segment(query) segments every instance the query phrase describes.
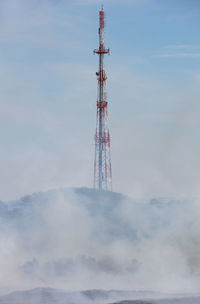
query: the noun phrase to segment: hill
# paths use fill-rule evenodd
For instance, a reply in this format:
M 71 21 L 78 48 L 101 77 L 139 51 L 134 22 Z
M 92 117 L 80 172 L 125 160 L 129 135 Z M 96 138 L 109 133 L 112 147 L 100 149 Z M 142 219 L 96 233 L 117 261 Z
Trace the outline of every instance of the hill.
M 104 290 L 91 290 L 71 292 L 67 292 L 63 290 L 59 290 L 50 288 L 35 288 L 35 289 L 23 291 L 17 291 L 4 296 L 0 296 L 0 304 L 20 304 L 24 303 L 31 304 L 72 304 L 105 303 L 109 303 L 118 300 L 118 302 L 113 302 L 113 304 L 196 304 L 200 302 L 200 297 L 193 297 L 189 296 L 185 297 L 177 296 L 177 298 L 172 298 L 164 299 L 160 298 L 164 295 L 146 291 L 126 291 L 112 290 L 108 291 Z M 133 299 L 131 300 L 120 300 L 124 298 L 125 299 Z

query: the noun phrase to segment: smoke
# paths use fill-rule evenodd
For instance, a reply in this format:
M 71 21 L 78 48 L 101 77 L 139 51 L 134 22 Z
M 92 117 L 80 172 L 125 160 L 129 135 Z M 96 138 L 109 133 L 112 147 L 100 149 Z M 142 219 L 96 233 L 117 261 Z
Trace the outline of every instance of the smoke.
M 104 193 L 100 194 L 90 189 L 81 188 L 72 190 L 68 189 L 58 190 L 35 194 L 25 197 L 18 201 L 9 203 L 1 203 L 0 208 L 0 269 L 1 294 L 16 289 L 24 289 L 39 286 L 48 286 L 70 290 L 91 289 L 95 288 L 110 289 L 149 289 L 168 292 L 198 291 L 200 270 L 199 214 L 200 210 L 197 200 L 183 201 L 162 199 L 147 201 L 136 201 L 115 193 Z

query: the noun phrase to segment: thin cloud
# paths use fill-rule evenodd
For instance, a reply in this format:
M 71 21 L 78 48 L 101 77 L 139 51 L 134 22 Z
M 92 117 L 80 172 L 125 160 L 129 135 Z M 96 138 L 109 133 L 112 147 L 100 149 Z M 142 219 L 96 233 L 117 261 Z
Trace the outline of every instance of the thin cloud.
M 172 50 L 176 49 L 174 50 L 179 49 L 177 50 L 184 49 L 188 49 L 186 50 L 191 49 L 189 50 L 194 49 L 200 49 L 200 45 L 196 45 L 186 44 L 184 45 L 170 45 L 165 48 L 168 49 L 174 49 Z
M 142 4 L 148 2 L 148 3 L 152 1 L 150 0 L 103 0 L 105 1 L 99 0 L 75 0 L 74 2 L 77 4 L 83 4 L 81 5 L 88 4 L 94 4 L 97 5 L 98 3 L 100 7 L 103 2 L 104 5 L 109 4 L 126 4 L 124 3 L 128 4 L 132 4 L 135 5 L 135 4 L 139 5 L 137 4 Z
M 154 57 L 165 58 L 196 58 L 200 57 L 200 53 L 178 53 L 170 54 L 172 53 L 168 53 L 164 54 L 157 55 Z
M 179 44 L 181 45 L 171 45 L 164 47 L 162 52 L 159 54 L 154 55 L 154 57 L 165 58 L 196 58 L 200 57 L 200 51 L 199 53 L 200 47 L 200 45 L 193 45 L 187 44 L 183 45 Z

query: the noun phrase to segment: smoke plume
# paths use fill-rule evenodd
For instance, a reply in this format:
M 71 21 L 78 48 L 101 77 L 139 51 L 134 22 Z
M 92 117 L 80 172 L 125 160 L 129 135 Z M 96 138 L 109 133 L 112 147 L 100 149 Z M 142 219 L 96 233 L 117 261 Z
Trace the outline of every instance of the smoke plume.
M 44 193 L 37 193 L 9 203 L 0 202 L 0 277 L 1 287 L 0 292 L 5 293 L 12 290 L 32 288 L 39 286 L 48 286 L 70 290 L 78 290 L 98 288 L 105 289 L 123 289 L 128 290 L 145 289 L 169 292 L 198 291 L 200 270 L 200 247 L 199 226 L 200 210 L 198 200 L 177 200 L 169 199 L 135 200 L 116 193 L 99 193 L 93 190 L 84 188 L 68 189 L 54 190 Z

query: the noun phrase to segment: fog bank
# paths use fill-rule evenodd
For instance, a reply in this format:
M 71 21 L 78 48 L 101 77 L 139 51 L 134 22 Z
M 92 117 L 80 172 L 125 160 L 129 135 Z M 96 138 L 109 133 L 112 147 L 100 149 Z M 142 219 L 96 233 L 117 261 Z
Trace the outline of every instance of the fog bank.
M 168 292 L 199 292 L 200 256 L 200 219 L 200 209 L 198 200 L 151 199 L 147 200 L 135 200 L 116 193 L 99 193 L 91 189 L 83 188 L 69 189 L 54 190 L 44 193 L 37 193 L 9 203 L 0 203 L 0 290 L 1 294 L 18 289 L 26 289 L 41 286 L 49 286 L 66 290 L 101 289 L 120 289 L 131 290 L 144 289 Z

